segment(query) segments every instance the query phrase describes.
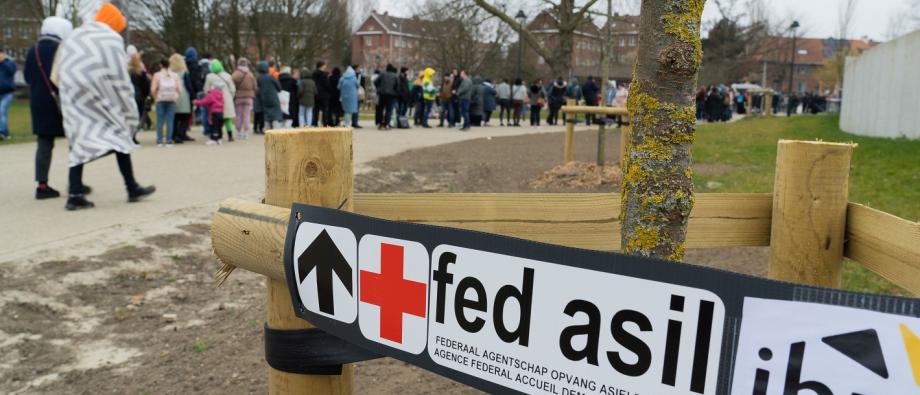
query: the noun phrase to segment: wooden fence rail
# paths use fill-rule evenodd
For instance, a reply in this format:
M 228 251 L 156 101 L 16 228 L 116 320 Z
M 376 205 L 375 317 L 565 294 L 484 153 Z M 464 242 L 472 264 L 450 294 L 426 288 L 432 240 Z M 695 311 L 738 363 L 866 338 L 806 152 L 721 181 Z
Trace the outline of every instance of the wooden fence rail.
M 844 256 L 862 264 L 872 271 L 916 295 L 920 295 L 920 222 L 912 222 L 866 206 L 849 202 L 847 210 Z
M 272 131 L 266 135 L 266 204 L 228 198 L 214 215 L 211 232 L 214 251 L 223 265 L 217 275 L 221 281 L 237 267 L 267 276 L 267 326 L 276 329 L 306 328 L 308 323 L 295 317 L 284 277 L 283 256 L 291 203 L 298 202 L 345 210 L 379 218 L 476 230 L 571 247 L 612 251 L 620 247 L 620 197 L 616 194 L 353 194 L 351 130 L 343 129 Z M 770 246 L 770 277 L 802 284 L 838 287 L 843 255 L 913 293 L 920 296 L 920 223 L 908 221 L 864 206 L 847 202 L 848 173 L 854 145 L 816 142 L 779 141 L 776 177 L 773 194 L 698 194 L 689 219 L 686 248 Z M 274 394 L 315 393 L 351 394 L 353 365 L 345 365 L 341 375 L 300 375 L 269 369 L 269 392 Z M 570 160 L 573 126 L 567 128 L 566 155 Z
M 619 196 L 611 194 L 513 194 L 355 194 L 355 212 L 373 217 L 482 231 L 572 247 L 613 251 L 619 249 Z M 920 223 L 908 221 L 858 204 L 850 203 L 847 216 L 845 256 L 864 265 L 869 269 L 916 295 L 920 295 Z M 283 248 L 290 210 L 237 199 L 227 199 L 214 217 L 212 232 L 214 248 L 223 263 L 243 268 L 279 280 L 283 279 Z M 772 194 L 698 194 L 689 225 L 687 248 L 698 248 L 742 246 L 770 246 Z

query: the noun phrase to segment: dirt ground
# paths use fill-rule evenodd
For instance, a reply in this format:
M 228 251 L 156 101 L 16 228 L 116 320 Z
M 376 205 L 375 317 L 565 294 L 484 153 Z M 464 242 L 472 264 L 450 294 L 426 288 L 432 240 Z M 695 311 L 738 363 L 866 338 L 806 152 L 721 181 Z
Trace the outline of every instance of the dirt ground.
M 173 394 L 197 393 L 220 394 L 265 393 L 267 384 L 262 341 L 264 286 L 260 276 L 237 270 L 222 287 L 214 288 L 213 274 L 219 266 L 211 251 L 208 224 L 215 205 L 176 211 L 151 228 L 122 229 L 117 227 L 60 250 L 0 263 L 0 394 L 95 394 L 100 393 Z M 361 192 L 616 192 L 615 182 L 568 189 L 557 185 L 535 188 L 530 183 L 561 162 L 562 134 L 546 134 L 476 140 L 411 151 L 378 160 L 359 169 L 355 189 Z M 358 363 L 355 387 L 358 393 L 379 394 L 402 393 L 478 393 L 472 389 L 390 358 Z M 687 261 L 755 274 L 765 274 L 766 250 L 759 247 L 689 251 Z M 593 161 L 596 133 L 577 133 L 574 156 L 581 161 Z M 609 137 L 608 160 L 614 163 L 616 135 Z

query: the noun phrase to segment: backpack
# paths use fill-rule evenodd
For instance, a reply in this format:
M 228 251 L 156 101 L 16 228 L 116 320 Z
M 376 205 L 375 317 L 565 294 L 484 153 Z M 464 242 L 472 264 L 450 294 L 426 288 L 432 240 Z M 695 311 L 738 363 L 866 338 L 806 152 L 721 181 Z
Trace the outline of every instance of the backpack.
M 157 102 L 173 102 L 177 101 L 179 97 L 178 90 L 179 89 L 177 79 L 172 73 L 167 72 L 159 74 L 158 90 L 155 98 Z

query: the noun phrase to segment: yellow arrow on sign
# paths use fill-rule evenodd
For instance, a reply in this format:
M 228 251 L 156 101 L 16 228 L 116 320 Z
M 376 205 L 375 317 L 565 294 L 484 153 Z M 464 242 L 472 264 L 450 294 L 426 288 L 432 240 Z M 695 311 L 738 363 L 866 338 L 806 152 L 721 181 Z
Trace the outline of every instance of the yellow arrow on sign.
M 920 338 L 903 323 L 899 326 L 912 370 L 915 382 L 920 387 Z

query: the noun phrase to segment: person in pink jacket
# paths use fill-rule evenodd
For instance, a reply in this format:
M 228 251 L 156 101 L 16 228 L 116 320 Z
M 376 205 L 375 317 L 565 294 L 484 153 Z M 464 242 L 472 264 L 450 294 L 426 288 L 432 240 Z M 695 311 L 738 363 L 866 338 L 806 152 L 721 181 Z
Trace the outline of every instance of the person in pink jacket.
M 202 107 L 207 107 L 210 118 L 208 123 L 210 139 L 206 144 L 209 145 L 220 145 L 222 138 L 223 114 L 224 104 L 223 91 L 218 86 L 210 90 L 204 98 L 200 99 L 194 100 L 194 105 Z

